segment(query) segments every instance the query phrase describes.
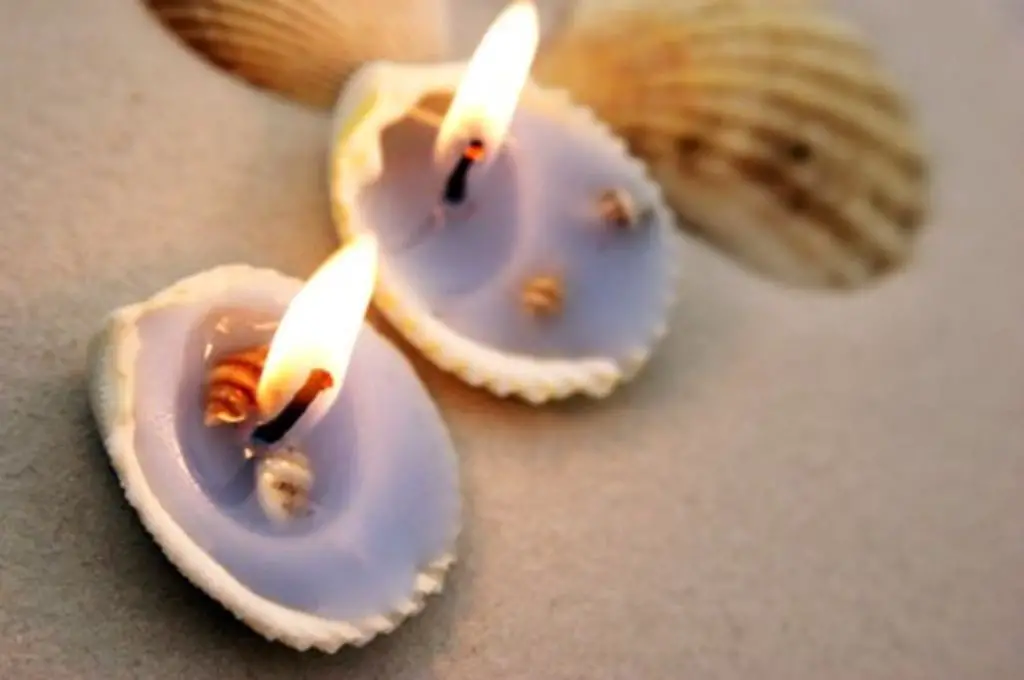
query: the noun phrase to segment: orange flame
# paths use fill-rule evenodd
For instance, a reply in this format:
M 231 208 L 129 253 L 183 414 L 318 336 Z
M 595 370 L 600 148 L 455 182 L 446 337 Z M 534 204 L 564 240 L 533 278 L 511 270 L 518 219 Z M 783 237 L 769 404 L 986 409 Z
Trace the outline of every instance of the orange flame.
M 332 374 L 333 386 L 318 397 L 317 413 L 324 413 L 340 392 L 373 291 L 376 277 L 378 253 L 376 240 L 370 236 L 360 236 L 330 257 L 312 276 L 290 303 L 273 337 L 257 389 L 257 400 L 261 417 L 267 419 L 278 414 L 303 384 L 311 371 L 320 369 Z
M 506 135 L 535 56 L 539 39 L 539 21 L 536 8 L 531 0 L 515 0 L 492 23 L 472 57 L 450 107 L 441 125 L 434 147 L 434 159 L 441 165 L 449 160 L 453 145 L 470 137 L 482 139 L 490 157 L 499 148 Z

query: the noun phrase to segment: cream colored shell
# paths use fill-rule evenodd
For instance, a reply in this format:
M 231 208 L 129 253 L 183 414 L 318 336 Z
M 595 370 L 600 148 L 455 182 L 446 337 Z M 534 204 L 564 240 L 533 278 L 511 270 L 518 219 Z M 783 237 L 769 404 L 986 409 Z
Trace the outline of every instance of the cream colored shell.
M 309 495 L 315 481 L 314 472 L 308 458 L 299 451 L 287 450 L 268 453 L 257 461 L 255 472 L 255 491 L 258 503 L 267 517 L 277 524 L 286 524 L 309 513 Z
M 680 256 L 678 239 L 668 232 L 664 256 L 671 280 L 663 294 L 664 322 L 649 331 L 647 344 L 639 347 L 621 364 L 609 359 L 540 359 L 529 356 L 508 354 L 470 340 L 446 326 L 421 305 L 413 288 L 390 269 L 385 257 L 381 259 L 374 302 L 388 321 L 415 347 L 435 365 L 474 386 L 481 387 L 500 397 L 516 396 L 535 404 L 580 394 L 595 398 L 607 397 L 617 385 L 635 376 L 666 332 L 665 320 L 675 300 Z M 334 222 L 343 241 L 369 227 L 354 219 L 352 208 L 360 191 L 379 176 L 382 169 L 380 133 L 388 125 L 413 110 L 430 96 L 455 90 L 464 74 L 465 64 L 409 65 L 374 63 L 357 72 L 346 85 L 336 108 L 330 155 L 330 192 Z M 625 147 L 587 109 L 574 105 L 563 92 L 542 89 L 528 81 L 521 100 L 579 129 L 593 130 L 593 143 L 607 145 L 626 156 Z M 651 208 L 662 228 L 672 232 L 675 222 L 641 163 L 631 159 L 631 170 L 656 198 Z
M 539 83 L 564 88 L 628 140 L 633 153 L 647 162 L 681 220 L 682 227 L 703 238 L 743 264 L 776 280 L 818 288 L 852 288 L 899 268 L 909 260 L 929 205 L 929 165 L 907 102 L 863 37 L 845 22 L 812 0 L 632 0 L 591 0 L 581 7 L 576 22 L 539 57 L 534 72 Z
M 372 60 L 391 60 L 411 62 L 466 58 L 506 0 L 143 0 L 152 13 L 188 46 L 210 62 L 256 86 L 314 107 L 329 108 L 335 101 L 343 83 L 360 65 Z M 577 0 L 540 0 L 539 5 L 542 39 L 563 24 Z
M 452 548 L 418 574 L 412 590 L 404 600 L 395 603 L 391 611 L 359 621 L 332 621 L 288 608 L 252 593 L 190 538 L 161 505 L 153 493 L 138 462 L 134 446 L 135 426 L 132 407 L 136 385 L 134 366 L 139 347 L 138 322 L 146 314 L 169 305 L 204 298 L 242 283 L 248 290 L 265 292 L 269 299 L 280 299 L 280 290 L 289 290 L 294 281 L 275 271 L 240 265 L 225 265 L 180 281 L 147 300 L 114 311 L 89 345 L 90 404 L 112 464 L 128 500 L 168 559 L 194 584 L 263 636 L 302 651 L 312 648 L 331 653 L 346 645 L 362 646 L 380 634 L 387 634 L 424 608 L 426 596 L 442 592 L 446 573 L 455 561 L 454 546 L 457 536 L 450 537 Z M 282 288 L 281 279 L 291 284 Z
M 341 85 L 354 69 L 367 60 L 398 58 L 412 60 L 439 58 L 446 38 L 444 0 L 143 0 L 156 17 L 175 34 L 198 53 L 213 63 L 253 84 L 310 105 L 325 107 L 334 101 Z

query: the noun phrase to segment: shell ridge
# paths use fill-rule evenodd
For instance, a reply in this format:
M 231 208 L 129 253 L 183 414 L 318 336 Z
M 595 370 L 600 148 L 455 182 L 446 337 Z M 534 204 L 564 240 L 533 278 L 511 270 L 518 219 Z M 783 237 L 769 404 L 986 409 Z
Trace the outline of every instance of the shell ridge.
M 209 58 L 232 70 L 236 70 L 238 65 L 245 64 L 252 66 L 269 66 L 275 64 L 282 54 L 278 49 L 283 43 L 274 36 L 256 33 L 241 35 L 220 27 L 208 26 L 194 30 L 182 29 L 178 34 L 187 41 L 194 43 L 205 41 L 220 41 L 218 49 L 209 51 Z M 306 72 L 291 82 L 288 87 L 294 87 L 311 80 L 316 81 L 335 78 L 337 74 L 335 69 L 328 64 L 310 62 L 307 66 Z M 316 52 L 308 49 L 309 43 L 289 43 L 297 52 L 312 55 Z
M 329 44 L 331 36 L 345 34 L 335 14 L 323 12 L 310 14 L 302 10 L 311 4 L 304 2 L 284 4 L 256 3 L 248 2 L 220 2 L 213 5 L 202 6 L 150 2 L 150 6 L 157 7 L 161 18 L 178 32 L 201 36 L 207 40 L 218 41 L 247 33 L 265 36 L 281 45 L 301 47 L 312 55 L 318 53 L 310 48 L 319 43 Z M 332 53 L 344 45 L 340 41 L 330 45 Z M 211 29 L 218 26 L 221 30 L 215 33 Z M 295 36 L 300 36 L 306 40 L 296 40 Z M 213 42 L 210 46 L 214 47 L 219 43 Z
M 684 72 L 671 79 L 664 80 L 663 84 L 700 91 L 712 91 L 724 94 L 755 93 L 779 110 L 806 118 L 825 118 L 831 126 L 860 137 L 880 150 L 896 154 L 901 161 L 909 163 L 919 152 L 908 140 L 903 126 L 880 115 L 875 107 L 866 104 L 860 99 L 847 96 L 840 90 L 832 91 L 812 85 L 787 75 L 774 74 L 770 82 L 766 82 L 756 74 L 737 70 L 714 70 L 706 69 L 702 71 Z M 832 110 L 832 106 L 843 110 L 842 115 Z M 831 102 L 827 106 L 821 102 Z
M 739 124 L 743 130 L 765 145 L 765 156 L 770 156 L 769 149 L 778 153 L 781 147 L 794 138 L 794 120 L 773 110 L 763 110 L 755 116 L 747 106 L 736 104 L 734 99 L 719 94 L 690 101 L 680 108 L 707 126 L 723 119 Z M 885 193 L 889 212 L 912 211 L 919 210 L 923 178 L 911 176 L 890 159 L 876 157 L 872 167 L 876 177 L 866 189 Z M 625 125 L 636 125 L 646 122 L 649 127 L 667 135 L 680 136 L 700 132 L 700 126 L 695 126 L 693 120 L 676 117 L 670 118 L 662 114 L 657 117 L 624 119 Z M 831 165 L 837 162 L 836 156 L 845 155 L 848 175 L 851 160 L 865 158 L 860 147 L 842 137 L 832 135 L 826 145 L 817 145 L 816 155 L 825 157 Z
M 384 11 L 370 3 L 344 3 L 340 0 L 143 0 L 161 24 L 204 60 L 260 89 L 268 90 L 308 106 L 328 109 L 345 79 L 365 61 L 387 58 L 413 60 L 437 57 L 450 48 L 442 12 L 433 11 L 446 0 L 397 0 Z
M 790 237 L 782 239 L 768 230 L 747 228 L 740 219 L 723 218 L 715 208 L 719 198 L 703 190 L 700 185 L 685 186 L 678 184 L 669 195 L 675 195 L 679 213 L 685 223 L 696 225 L 700 237 L 721 247 L 725 252 L 738 254 L 766 262 L 772 271 L 785 272 L 784 280 L 795 283 L 819 283 L 826 274 L 813 271 L 803 254 L 788 246 Z M 735 190 L 740 193 L 747 192 L 755 194 L 754 200 L 768 201 L 763 192 L 751 187 L 743 187 Z M 708 217 L 712 213 L 719 217 Z
M 696 65 L 705 60 L 716 62 L 726 67 L 747 73 L 762 73 L 770 77 L 785 75 L 792 78 L 807 78 L 823 88 L 852 93 L 891 115 L 901 116 L 905 113 L 899 98 L 891 84 L 852 58 L 833 59 L 824 49 L 792 49 L 785 51 L 773 47 L 766 50 L 738 53 L 727 50 L 693 50 L 689 55 L 691 64 Z M 657 88 L 677 84 L 674 77 L 655 74 L 650 79 L 650 87 Z
M 752 35 L 766 35 L 779 42 L 798 40 L 813 43 L 823 43 L 866 56 L 872 52 L 864 43 L 863 34 L 848 22 L 836 20 L 820 11 L 809 11 L 798 8 L 743 8 L 739 11 L 726 13 L 719 16 L 695 17 L 686 22 L 691 37 L 697 40 L 726 37 L 735 39 Z

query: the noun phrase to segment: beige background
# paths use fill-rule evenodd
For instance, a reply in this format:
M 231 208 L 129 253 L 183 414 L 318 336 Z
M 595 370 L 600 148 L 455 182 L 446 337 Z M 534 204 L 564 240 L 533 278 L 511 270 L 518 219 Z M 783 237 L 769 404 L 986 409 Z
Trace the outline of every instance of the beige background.
M 185 582 L 162 558 L 122 499 L 88 414 L 83 373 L 87 338 L 107 310 L 146 296 L 181 277 L 224 262 L 244 261 L 306 276 L 334 245 L 324 197 L 324 117 L 256 93 L 207 68 L 167 37 L 132 0 L 0 0 L 0 414 L 0 678 L 258 678 L 620 680 L 726 679 L 789 680 L 1007 680 L 1024 677 L 1024 175 L 1024 11 L 1010 0 L 846 0 L 851 12 L 874 36 L 923 107 L 924 124 L 938 160 L 937 214 L 913 269 L 873 290 L 846 297 L 794 293 L 757 280 L 694 244 L 671 336 L 638 382 L 605 402 L 535 410 L 490 399 L 421 366 L 450 423 L 463 459 L 467 527 L 450 590 L 394 635 L 336 656 L 302 655 L 262 641 Z

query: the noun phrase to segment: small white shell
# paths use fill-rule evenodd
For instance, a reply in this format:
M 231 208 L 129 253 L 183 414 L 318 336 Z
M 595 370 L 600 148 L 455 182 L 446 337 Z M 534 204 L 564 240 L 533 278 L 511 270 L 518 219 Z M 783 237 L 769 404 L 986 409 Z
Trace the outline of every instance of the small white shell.
M 309 496 L 314 480 L 314 475 L 307 457 L 298 451 L 288 449 L 273 452 L 260 459 L 256 466 L 256 494 L 260 505 L 266 515 L 277 523 L 283 524 L 309 513 Z
M 580 9 L 579 19 L 539 56 L 535 71 L 538 82 L 564 88 L 629 141 L 632 152 L 645 160 L 681 219 L 680 226 L 726 253 L 732 259 L 775 280 L 815 288 L 853 288 L 901 268 L 910 258 L 929 204 L 929 165 L 907 102 L 861 34 L 814 0 L 592 0 Z
M 648 361 L 653 350 L 666 333 L 668 314 L 675 301 L 680 259 L 679 240 L 674 237 L 675 222 L 642 164 L 628 156 L 623 144 L 588 109 L 574 105 L 563 92 L 543 89 L 528 81 L 522 97 L 578 130 L 593 130 L 595 143 L 605 144 L 628 159 L 632 175 L 655 199 L 644 207 L 665 232 L 663 261 L 668 280 L 662 294 L 662 321 L 648 332 L 646 341 L 621 362 L 606 358 L 548 359 L 506 353 L 467 338 L 448 327 L 419 302 L 412 282 L 404 282 L 382 257 L 374 299 L 375 305 L 395 328 L 434 365 L 453 374 L 472 386 L 483 388 L 500 397 L 517 396 L 535 404 L 582 394 L 596 399 L 608 396 L 618 385 L 633 378 Z M 368 226 L 350 219 L 351 208 L 363 187 L 381 174 L 380 131 L 436 94 L 454 91 L 464 74 L 465 64 L 411 65 L 377 63 L 365 66 L 348 81 L 336 107 L 329 162 L 331 203 L 335 225 L 343 242 Z

